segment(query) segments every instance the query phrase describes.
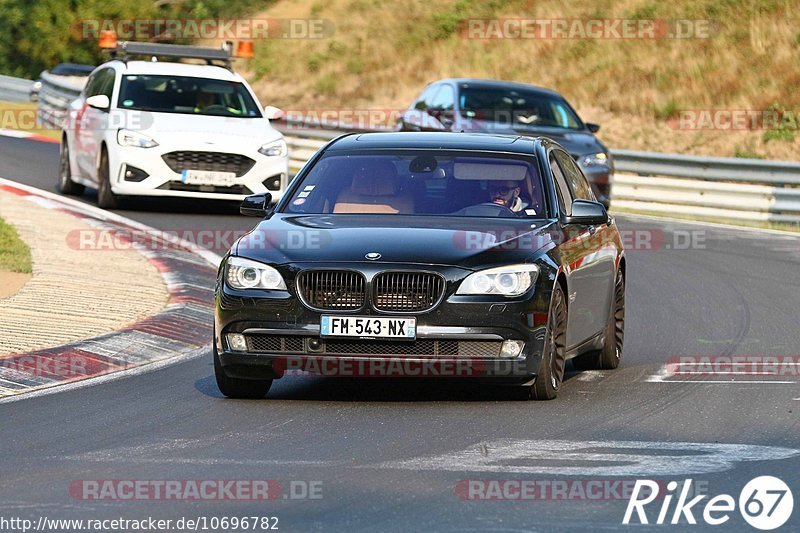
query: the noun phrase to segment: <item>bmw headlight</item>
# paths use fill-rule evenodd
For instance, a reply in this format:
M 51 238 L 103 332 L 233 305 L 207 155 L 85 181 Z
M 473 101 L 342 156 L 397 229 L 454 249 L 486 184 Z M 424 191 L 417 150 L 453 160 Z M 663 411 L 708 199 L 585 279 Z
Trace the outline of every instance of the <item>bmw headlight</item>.
M 241 290 L 250 289 L 286 290 L 286 285 L 282 277 L 278 271 L 272 267 L 258 262 L 238 257 L 229 257 L 226 266 L 226 283 L 232 288 Z
M 528 264 L 521 264 L 484 270 L 469 275 L 462 283 L 455 294 L 460 295 L 488 295 L 519 296 L 525 293 L 531 288 L 537 277 L 539 269 L 536 265 Z
M 287 144 L 284 139 L 280 139 L 280 140 L 265 144 L 259 148 L 258 152 L 266 156 L 271 157 L 275 156 L 284 157 L 288 154 L 288 149 Z
M 117 140 L 119 145 L 124 146 L 131 146 L 143 148 L 151 148 L 159 145 L 158 143 L 150 137 L 139 132 L 123 129 L 119 129 L 117 135 Z
M 584 156 L 579 159 L 580 165 L 584 167 L 605 166 L 609 166 L 608 158 L 608 154 L 601 152 Z

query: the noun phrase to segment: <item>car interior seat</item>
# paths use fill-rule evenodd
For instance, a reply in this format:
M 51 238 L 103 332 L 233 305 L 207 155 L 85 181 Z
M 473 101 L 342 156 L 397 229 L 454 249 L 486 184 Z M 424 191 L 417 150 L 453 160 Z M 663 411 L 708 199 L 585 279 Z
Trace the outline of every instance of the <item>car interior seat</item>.
M 379 161 L 356 169 L 349 189 L 342 191 L 337 198 L 332 213 L 393 213 L 410 214 L 414 213 L 414 202 L 411 192 L 400 188 L 395 165 L 389 161 Z

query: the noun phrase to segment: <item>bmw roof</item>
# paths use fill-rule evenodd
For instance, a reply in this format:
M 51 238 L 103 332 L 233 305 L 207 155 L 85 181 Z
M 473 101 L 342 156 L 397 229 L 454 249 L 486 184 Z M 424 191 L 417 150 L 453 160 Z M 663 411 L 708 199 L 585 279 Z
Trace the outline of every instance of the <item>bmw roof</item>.
M 545 141 L 543 138 L 522 136 L 478 133 L 436 132 L 378 132 L 374 133 L 357 133 L 345 135 L 337 139 L 329 146 L 328 150 L 388 149 L 397 148 L 413 149 L 490 150 L 528 154 L 534 154 L 534 143 Z

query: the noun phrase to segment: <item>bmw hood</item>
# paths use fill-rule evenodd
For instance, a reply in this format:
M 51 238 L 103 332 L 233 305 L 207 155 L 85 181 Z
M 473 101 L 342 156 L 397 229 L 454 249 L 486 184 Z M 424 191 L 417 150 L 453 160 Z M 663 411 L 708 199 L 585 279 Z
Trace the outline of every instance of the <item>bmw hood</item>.
M 271 264 L 348 262 L 405 263 L 452 265 L 470 269 L 478 269 L 511 262 L 528 260 L 542 248 L 547 248 L 558 239 L 552 234 L 553 226 L 549 221 L 525 219 L 448 218 L 440 217 L 385 215 L 299 215 L 277 214 L 264 221 L 238 241 L 234 248 L 235 255 Z

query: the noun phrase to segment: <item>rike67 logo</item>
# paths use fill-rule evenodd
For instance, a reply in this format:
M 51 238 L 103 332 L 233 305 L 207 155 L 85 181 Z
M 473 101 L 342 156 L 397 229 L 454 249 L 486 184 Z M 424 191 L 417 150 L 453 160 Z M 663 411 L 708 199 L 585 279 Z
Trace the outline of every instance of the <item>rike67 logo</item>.
M 666 486 L 667 490 L 666 495 L 659 494 L 659 483 L 652 480 L 637 480 L 630 498 L 622 523 L 627 525 L 633 523 L 648 524 L 653 519 L 652 510 L 649 518 L 645 507 L 659 499 L 661 505 L 654 523 L 660 525 L 686 523 L 693 525 L 698 523 L 695 513 L 707 524 L 713 526 L 725 524 L 737 508 L 737 503 L 732 495 L 721 494 L 710 498 L 704 505 L 699 505 L 708 495 L 696 495 L 690 499 L 692 488 L 692 479 L 685 479 L 678 494 L 679 483 L 671 480 Z M 791 516 L 794 503 L 791 490 L 781 479 L 771 476 L 760 476 L 749 481 L 742 489 L 738 498 L 738 510 L 744 520 L 753 527 L 760 530 L 773 530 L 785 524 Z M 673 508 L 672 503 L 677 495 L 677 500 Z

